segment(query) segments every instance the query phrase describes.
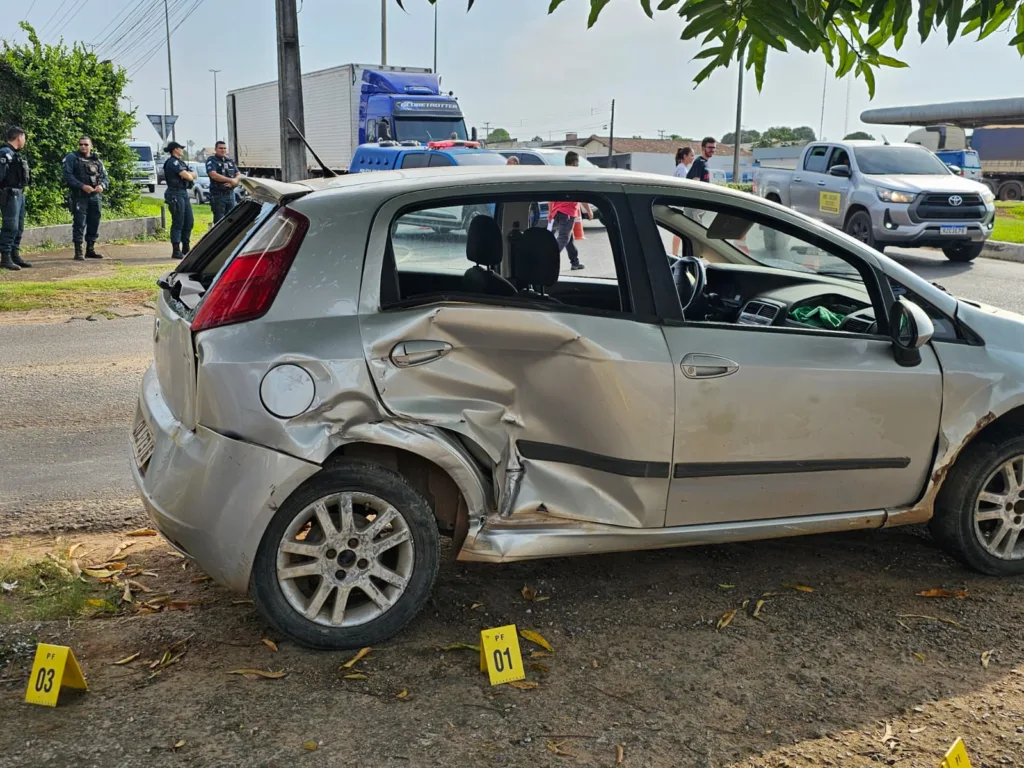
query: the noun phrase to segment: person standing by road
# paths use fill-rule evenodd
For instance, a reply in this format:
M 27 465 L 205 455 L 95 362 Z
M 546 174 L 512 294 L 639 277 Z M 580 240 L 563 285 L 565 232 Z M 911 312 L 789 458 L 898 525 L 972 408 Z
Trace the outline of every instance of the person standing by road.
M 576 202 L 563 202 L 549 202 L 548 209 L 552 224 L 551 228 L 559 247 L 559 254 L 565 248 L 570 261 L 572 271 L 584 269 L 584 265 L 579 261 L 578 252 L 575 246 L 573 232 L 575 221 L 580 215 L 581 204 Z M 573 151 L 567 151 L 564 164 L 568 167 L 579 167 L 579 155 Z M 586 202 L 582 206 L 588 219 L 593 219 L 592 209 Z
M 715 138 L 708 136 L 703 139 L 701 143 L 701 155 L 694 160 L 687 174 L 686 178 L 710 183 L 710 172 L 708 168 L 708 162 L 715 154 L 717 147 L 717 143 Z
M 95 251 L 95 243 L 97 239 L 102 209 L 102 194 L 109 186 L 109 180 L 103 164 L 94 152 L 91 138 L 84 136 L 79 139 L 78 152 L 71 152 L 66 155 L 63 162 L 63 178 L 70 191 L 69 207 L 73 218 L 73 228 L 72 233 L 75 252 L 74 260 L 99 259 L 104 258 Z M 85 252 L 83 257 L 83 236 L 85 241 Z
M 688 146 L 677 149 L 675 158 L 676 164 L 674 176 L 680 178 L 686 178 L 694 161 L 694 152 L 692 148 Z M 673 256 L 679 257 L 682 243 L 680 236 L 674 235 L 672 239 L 671 251 Z
M 0 269 L 15 271 L 33 266 L 20 258 L 20 244 L 24 230 L 25 214 L 25 188 L 30 182 L 30 173 L 27 160 L 22 152 L 26 141 L 25 130 L 13 125 L 6 132 L 6 143 L 0 147 L 0 216 L 2 220 L 0 227 Z
M 170 155 L 164 164 L 165 181 L 167 186 L 164 197 L 171 214 L 170 240 L 172 247 L 172 259 L 181 259 L 190 252 L 190 239 L 193 226 L 193 213 L 188 192 L 194 185 L 195 177 L 182 158 L 184 146 L 172 140 L 164 150 Z
M 206 161 L 206 168 L 210 181 L 210 203 L 213 215 L 213 223 L 217 224 L 235 205 L 235 189 L 239 186 L 240 180 L 238 167 L 231 158 L 227 156 L 227 144 L 222 141 L 217 141 L 215 145 L 215 154 L 208 157 Z

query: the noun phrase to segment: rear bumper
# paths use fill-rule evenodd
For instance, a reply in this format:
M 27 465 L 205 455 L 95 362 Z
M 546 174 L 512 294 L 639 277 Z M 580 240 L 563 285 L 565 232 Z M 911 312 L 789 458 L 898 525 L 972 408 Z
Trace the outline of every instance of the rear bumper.
M 199 566 L 218 583 L 238 593 L 247 591 L 254 558 L 262 535 L 277 509 L 297 486 L 318 471 L 321 467 L 266 448 L 226 437 L 200 426 L 192 433 L 174 418 L 162 395 L 155 369 L 152 365 L 144 376 L 134 423 L 145 420 L 154 438 L 153 454 L 142 470 L 137 466 L 129 444 L 134 479 L 152 523 L 172 544 L 195 559 Z

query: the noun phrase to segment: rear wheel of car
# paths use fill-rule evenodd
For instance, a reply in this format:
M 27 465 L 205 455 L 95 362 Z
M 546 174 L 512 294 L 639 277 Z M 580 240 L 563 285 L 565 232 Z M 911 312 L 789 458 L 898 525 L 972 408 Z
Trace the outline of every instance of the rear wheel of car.
M 985 244 L 983 243 L 963 243 L 944 247 L 943 251 L 945 255 L 949 260 L 957 262 L 969 262 L 975 259 L 982 253 Z
M 870 247 L 874 247 L 875 243 L 872 228 L 872 224 L 870 216 L 866 211 L 858 210 L 853 213 L 847 220 L 844 229 L 846 233 Z
M 350 649 L 377 644 L 396 634 L 423 608 L 436 578 L 440 557 L 438 528 L 428 502 L 399 475 L 378 465 L 360 461 L 342 461 L 322 471 L 301 485 L 278 510 L 263 536 L 254 565 L 252 583 L 254 603 L 266 619 L 284 635 L 305 646 L 317 649 Z
M 1024 441 L 1024 437 L 1003 437 L 991 442 L 981 442 L 969 446 L 953 466 L 936 499 L 935 514 L 930 524 L 932 535 L 947 552 L 968 566 L 982 573 L 999 576 L 1024 574 Z

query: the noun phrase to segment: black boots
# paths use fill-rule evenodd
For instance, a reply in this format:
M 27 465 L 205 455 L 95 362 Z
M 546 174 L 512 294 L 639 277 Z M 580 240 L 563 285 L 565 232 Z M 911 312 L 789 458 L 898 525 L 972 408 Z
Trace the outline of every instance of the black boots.
M 183 256 L 187 256 L 190 252 L 191 248 L 189 241 L 183 241 L 181 245 L 181 249 Z
M 95 251 L 95 242 L 88 242 L 86 247 L 85 258 L 88 259 L 103 259 L 104 257 L 100 254 Z
M 83 247 L 81 243 L 74 243 L 74 260 L 79 261 L 84 261 L 83 251 Z
M 172 252 L 171 259 L 179 260 L 183 258 L 183 255 L 181 251 L 178 243 L 172 243 Z
M 0 269 L 3 269 L 13 271 L 18 271 L 22 268 L 14 263 L 10 253 L 2 253 L 0 256 Z
M 12 250 L 11 255 L 11 261 L 18 267 L 22 269 L 31 268 L 32 264 L 21 259 L 20 254 L 17 250 Z

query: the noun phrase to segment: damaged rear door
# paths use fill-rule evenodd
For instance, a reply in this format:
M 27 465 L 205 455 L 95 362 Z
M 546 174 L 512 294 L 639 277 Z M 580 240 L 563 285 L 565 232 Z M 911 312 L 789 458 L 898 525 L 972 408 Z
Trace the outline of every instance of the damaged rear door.
M 455 236 L 444 253 L 416 254 L 407 242 L 392 246 L 390 239 L 401 206 L 393 200 L 378 213 L 370 239 L 361 298 L 361 327 L 366 357 L 381 400 L 395 416 L 457 434 L 483 464 L 494 471 L 499 511 L 512 516 L 546 515 L 630 527 L 661 527 L 664 523 L 672 450 L 674 411 L 674 380 L 669 348 L 657 323 L 640 321 L 633 312 L 589 311 L 556 303 L 529 304 L 521 300 L 453 294 L 413 299 L 392 294 L 402 289 L 385 285 L 389 279 L 406 286 L 412 279 L 454 284 L 471 264 L 465 255 L 466 237 Z M 628 284 L 636 266 L 629 263 L 639 252 L 634 229 L 622 194 L 603 196 L 598 204 L 614 224 L 609 230 L 618 268 L 619 287 Z M 384 272 L 385 309 L 380 308 L 382 265 L 398 249 L 398 279 Z M 423 273 L 402 273 L 422 255 Z M 594 281 L 593 291 L 617 291 L 616 283 L 605 286 Z M 510 215 L 497 198 L 497 219 Z M 443 207 L 443 197 L 417 207 Z M 388 292 L 400 301 L 387 308 Z

